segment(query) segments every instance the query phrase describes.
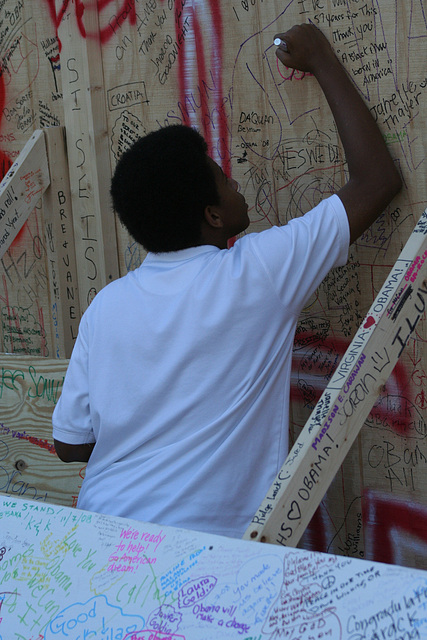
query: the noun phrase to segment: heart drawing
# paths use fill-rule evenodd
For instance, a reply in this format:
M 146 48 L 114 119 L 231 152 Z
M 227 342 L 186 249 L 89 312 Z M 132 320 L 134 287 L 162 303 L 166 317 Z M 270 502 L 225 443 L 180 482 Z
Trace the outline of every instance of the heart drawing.
M 375 324 L 375 319 L 371 316 L 370 316 L 366 318 L 366 323 L 362 326 L 367 329 L 368 328 Z

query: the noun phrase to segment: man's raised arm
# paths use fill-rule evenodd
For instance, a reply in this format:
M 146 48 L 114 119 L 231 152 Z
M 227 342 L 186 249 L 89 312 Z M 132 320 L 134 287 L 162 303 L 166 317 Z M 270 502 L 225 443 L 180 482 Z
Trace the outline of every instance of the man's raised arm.
M 333 114 L 344 149 L 349 171 L 349 178 L 346 184 L 338 191 L 338 195 L 343 203 L 347 213 L 350 229 L 350 242 L 355 241 L 376 219 L 400 190 L 402 185 L 400 176 L 389 153 L 381 133 L 364 102 L 322 32 L 311 24 L 296 25 L 288 31 L 277 36 L 287 44 L 278 46 L 276 53 L 279 60 L 288 67 L 311 73 L 315 76 L 324 93 Z

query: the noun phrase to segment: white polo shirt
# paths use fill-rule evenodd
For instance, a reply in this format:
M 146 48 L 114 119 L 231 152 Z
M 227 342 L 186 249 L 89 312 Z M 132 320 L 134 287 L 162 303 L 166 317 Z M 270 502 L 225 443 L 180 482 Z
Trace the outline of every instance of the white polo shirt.
M 348 222 L 341 200 L 335 194 L 305 215 L 283 226 L 244 236 L 229 251 L 206 245 L 171 253 L 149 254 L 141 267 L 103 288 L 84 314 L 62 392 L 53 416 L 54 438 L 69 444 L 95 443 L 78 500 L 78 507 L 98 512 L 236 537 L 241 537 L 287 455 L 290 376 L 293 339 L 298 317 L 305 303 L 332 267 L 346 264 L 349 244 Z

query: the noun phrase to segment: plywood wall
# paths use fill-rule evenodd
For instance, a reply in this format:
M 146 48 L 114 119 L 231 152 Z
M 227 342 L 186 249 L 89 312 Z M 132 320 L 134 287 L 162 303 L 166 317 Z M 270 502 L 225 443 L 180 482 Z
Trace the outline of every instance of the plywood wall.
M 397 3 L 392 0 L 138 0 L 96 1 L 4 0 L 0 3 L 0 169 L 3 176 L 35 129 L 63 125 L 66 130 L 70 184 L 57 186 L 48 208 L 40 202 L 0 263 L 1 350 L 16 355 L 52 358 L 68 356 L 67 345 L 72 343 L 76 319 L 106 283 L 140 264 L 145 254 L 115 223 L 107 198 L 110 174 L 123 150 L 143 133 L 168 124 L 182 123 L 198 127 L 207 139 L 210 155 L 237 180 L 250 205 L 251 232 L 298 217 L 345 181 L 346 167 L 336 129 L 314 77 L 278 67 L 272 42 L 274 34 L 301 22 L 311 21 L 324 31 L 377 121 L 404 180 L 404 189 L 378 221 L 351 247 L 349 263 L 328 276 L 302 314 L 296 336 L 292 380 L 291 437 L 300 431 L 427 203 L 425 122 L 427 113 L 427 6 L 424 0 Z M 427 394 L 426 329 L 424 320 L 411 337 L 406 350 L 303 539 L 306 548 L 426 568 L 427 518 L 427 491 L 424 479 L 427 464 L 426 421 Z M 0 439 L 6 437 L 8 413 L 2 411 Z M 61 224 L 69 226 L 63 239 Z

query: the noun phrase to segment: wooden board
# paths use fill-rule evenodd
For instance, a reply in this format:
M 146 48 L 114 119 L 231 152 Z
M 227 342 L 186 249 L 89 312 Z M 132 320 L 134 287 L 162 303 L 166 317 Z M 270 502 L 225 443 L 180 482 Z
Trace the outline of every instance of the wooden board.
M 81 309 L 85 310 L 100 289 L 119 275 L 114 218 L 110 203 L 109 190 L 111 174 L 108 145 L 105 101 L 100 46 L 98 38 L 80 38 L 79 23 L 73 20 L 75 9 L 71 4 L 62 15 L 58 30 L 62 45 L 60 57 L 62 70 L 66 70 L 63 88 L 67 142 L 72 198 L 75 243 L 81 259 L 77 261 L 79 294 Z M 98 31 L 98 14 L 96 0 L 90 0 L 81 15 L 81 28 L 92 33 Z M 63 5 L 62 0 L 56 2 L 59 13 Z
M 43 131 L 37 130 L 28 140 L 18 158 L 7 172 L 0 184 L 0 259 L 4 255 L 23 226 L 29 215 L 41 198 L 50 181 L 47 157 Z
M 356 638 L 421 638 L 427 635 L 427 624 L 424 613 L 427 599 L 426 572 L 335 556 L 249 542 L 61 507 L 0 496 L 0 639 L 7 640 L 13 637 L 80 640 L 101 637 L 117 640 L 276 640 L 280 638 L 352 640 Z
M 365 421 L 410 338 L 426 310 L 427 292 L 427 208 L 420 219 L 390 274 L 317 404 L 306 425 L 271 486 L 243 538 L 284 545 L 296 546 Z
M 59 359 L 34 358 L 1 355 L 0 360 L 0 400 L 2 408 L 0 423 L 0 492 L 32 499 L 75 507 L 85 465 L 78 463 L 65 464 L 58 459 L 53 445 L 51 415 L 60 395 L 68 361 Z
M 45 130 L 45 137 L 49 162 L 50 178 L 50 185 L 43 196 L 44 217 L 46 236 L 46 246 L 48 257 L 50 292 L 54 338 L 54 356 L 60 358 L 70 358 L 77 334 L 81 315 L 77 277 L 76 252 L 75 248 L 68 161 L 66 148 L 64 127 L 50 127 Z
M 404 189 L 379 220 L 351 247 L 348 265 L 330 273 L 303 311 L 296 334 L 292 371 L 290 432 L 294 444 L 391 270 L 427 201 L 427 183 L 425 179 L 427 100 L 425 57 L 427 1 L 397 2 L 390 0 L 292 0 L 288 2 L 252 0 L 207 2 L 108 0 L 97 4 L 98 16 L 89 15 L 93 3 L 44 0 L 6 0 L 0 3 L 0 177 L 6 173 L 35 129 L 67 125 L 70 108 L 88 103 L 96 123 L 78 122 L 73 134 L 75 178 L 72 184 L 77 216 L 86 214 L 79 205 L 77 170 L 82 157 L 79 131 L 101 136 L 102 186 L 123 150 L 141 135 L 154 128 L 179 122 L 194 125 L 206 136 L 211 154 L 238 182 L 250 206 L 251 232 L 286 223 L 342 184 L 347 173 L 344 155 L 327 106 L 313 77 L 277 67 L 272 37 L 294 24 L 310 20 L 324 31 L 377 121 L 404 180 Z M 427 411 L 426 322 L 421 318 L 396 366 L 300 542 L 303 547 L 427 568 L 427 491 L 425 483 L 427 460 Z M 53 311 L 46 225 L 42 206 L 38 204 L 0 262 L 0 349 L 32 357 L 57 355 L 56 320 Z M 120 275 L 138 266 L 146 254 L 118 225 L 117 240 L 101 250 L 99 263 L 87 240 L 77 249 L 76 263 L 93 277 L 93 264 L 103 264 L 102 251 L 118 251 Z M 83 101 L 84 91 L 98 91 L 100 107 L 93 108 L 92 98 Z M 27 340 L 16 342 L 16 322 L 25 330 Z M 73 32 L 72 50 L 62 30 Z M 104 227 L 96 237 L 105 244 Z M 68 99 L 74 97 L 83 98 L 79 105 Z

